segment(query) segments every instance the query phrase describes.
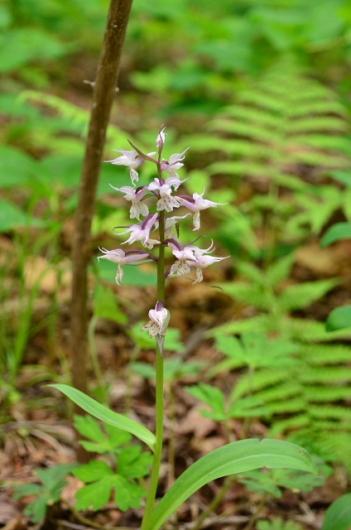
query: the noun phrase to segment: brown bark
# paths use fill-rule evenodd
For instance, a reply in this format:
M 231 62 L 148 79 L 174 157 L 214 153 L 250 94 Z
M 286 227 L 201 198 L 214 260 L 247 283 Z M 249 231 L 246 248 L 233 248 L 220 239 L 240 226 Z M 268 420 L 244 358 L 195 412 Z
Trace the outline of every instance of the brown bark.
M 130 12 L 132 0 L 111 0 L 101 56 L 99 62 L 94 89 L 93 99 L 83 165 L 75 223 L 75 236 L 73 244 L 73 268 L 71 314 L 71 339 L 70 343 L 72 374 L 72 382 L 75 387 L 83 391 L 87 391 L 87 376 L 88 354 L 87 336 L 88 326 L 88 298 L 87 269 L 91 255 L 91 225 L 96 199 L 96 192 L 107 128 L 113 101 L 116 90 L 121 54 Z

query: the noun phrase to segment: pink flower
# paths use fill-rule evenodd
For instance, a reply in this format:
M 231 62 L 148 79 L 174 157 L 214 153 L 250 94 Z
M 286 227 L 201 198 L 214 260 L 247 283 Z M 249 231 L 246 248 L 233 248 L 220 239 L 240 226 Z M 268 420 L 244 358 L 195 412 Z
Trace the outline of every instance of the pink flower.
M 180 206 L 180 202 L 176 196 L 172 195 L 172 186 L 180 184 L 180 180 L 175 177 L 164 181 L 163 179 L 157 178 L 148 185 L 147 189 L 155 194 L 158 198 L 157 204 L 156 206 L 158 211 L 162 211 L 171 212 L 174 208 L 178 208 Z
M 177 216 L 167 217 L 165 223 L 165 237 L 166 239 L 174 237 L 176 234 L 176 225 L 182 220 L 189 216 L 189 214 L 186 214 L 182 216 Z
M 162 344 L 169 323 L 170 317 L 169 311 L 165 308 L 161 302 L 157 302 L 154 309 L 149 310 L 149 321 L 144 327 L 152 337 L 156 337 L 158 340 L 160 345 Z
M 220 204 L 203 198 L 203 194 L 194 193 L 192 196 L 183 195 L 179 196 L 179 200 L 181 204 L 193 212 L 193 230 L 199 230 L 200 226 L 200 211 L 207 209 L 211 207 L 215 207 Z
M 115 165 L 120 165 L 124 166 L 129 167 L 130 171 L 130 176 L 133 184 L 139 180 L 139 175 L 136 170 L 142 165 L 144 161 L 143 157 L 134 150 L 129 151 L 127 150 L 118 150 L 122 154 L 116 158 L 109 161 L 111 163 Z
M 153 248 L 154 245 L 159 243 L 159 240 L 154 240 L 150 238 L 150 233 L 156 226 L 158 219 L 158 214 L 154 213 L 147 216 L 142 223 L 138 224 L 134 224 L 129 227 L 125 232 L 130 234 L 129 238 L 122 244 L 131 244 L 137 241 L 141 241 L 144 246 L 148 248 Z
M 203 281 L 203 275 L 202 270 L 213 264 L 226 259 L 226 257 L 217 257 L 209 255 L 214 249 L 213 243 L 206 249 L 202 249 L 194 245 L 189 245 L 183 246 L 173 239 L 168 241 L 168 245 L 172 248 L 172 254 L 176 257 L 176 261 L 172 265 L 169 273 L 169 277 L 182 276 L 190 273 L 192 269 L 195 269 L 195 279 L 193 283 L 197 283 Z
M 141 216 L 146 217 L 149 213 L 149 209 L 147 205 L 142 200 L 147 192 L 147 188 L 141 187 L 135 188 L 130 186 L 126 186 L 119 188 L 112 187 L 116 190 L 122 193 L 126 200 L 131 202 L 130 214 L 130 218 L 140 219 Z
M 177 153 L 170 156 L 168 160 L 163 160 L 161 163 L 161 170 L 166 172 L 170 175 L 173 176 L 177 176 L 177 171 L 183 167 L 184 165 L 183 163 L 187 149 L 181 153 Z
M 115 279 L 117 284 L 120 285 L 122 281 L 123 277 L 123 272 L 122 265 L 129 264 L 131 265 L 143 263 L 151 260 L 149 253 L 142 251 L 124 251 L 123 249 L 119 249 L 109 250 L 102 248 L 101 251 L 103 255 L 98 257 L 98 259 L 104 259 L 108 260 L 117 264 L 117 269 Z

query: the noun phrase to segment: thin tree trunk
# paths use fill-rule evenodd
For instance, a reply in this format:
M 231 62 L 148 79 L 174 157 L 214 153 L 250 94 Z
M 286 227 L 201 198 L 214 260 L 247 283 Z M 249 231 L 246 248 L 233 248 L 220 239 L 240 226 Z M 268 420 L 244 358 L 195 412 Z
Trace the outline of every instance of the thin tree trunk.
M 107 128 L 111 109 L 116 90 L 122 49 L 131 8 L 132 0 L 111 0 L 102 51 L 97 71 L 89 127 L 86 144 L 75 224 L 75 235 L 73 245 L 73 268 L 71 314 L 71 339 L 70 343 L 72 374 L 72 382 L 75 387 L 83 391 L 87 390 L 88 345 L 87 341 L 88 323 L 88 312 L 87 308 L 88 300 L 87 269 L 91 254 L 91 224 L 95 206 L 96 192 Z

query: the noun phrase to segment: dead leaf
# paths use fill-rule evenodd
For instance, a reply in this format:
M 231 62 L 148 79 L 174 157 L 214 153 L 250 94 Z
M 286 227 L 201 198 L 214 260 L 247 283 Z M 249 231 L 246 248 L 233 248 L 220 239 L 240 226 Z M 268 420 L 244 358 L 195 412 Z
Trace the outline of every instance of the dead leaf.
M 58 264 L 54 265 L 49 262 L 44 258 L 39 256 L 28 258 L 25 265 L 24 275 L 26 286 L 27 288 L 32 289 L 39 286 L 40 291 L 50 294 L 54 293 L 60 287 L 60 294 L 66 291 L 70 284 L 71 275 L 68 261 L 63 261 Z
M 181 421 L 177 424 L 176 430 L 178 434 L 186 434 L 193 433 L 195 437 L 200 438 L 205 437 L 217 427 L 214 421 L 210 419 L 203 416 L 200 411 L 199 407 L 196 406 L 191 409 Z

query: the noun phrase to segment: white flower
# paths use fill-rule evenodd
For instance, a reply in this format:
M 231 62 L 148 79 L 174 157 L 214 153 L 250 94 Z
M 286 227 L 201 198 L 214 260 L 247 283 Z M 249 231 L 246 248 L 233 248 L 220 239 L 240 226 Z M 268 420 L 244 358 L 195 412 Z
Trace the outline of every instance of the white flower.
M 158 214 L 157 213 L 153 214 L 149 214 L 142 223 L 138 224 L 134 224 L 129 227 L 125 232 L 130 234 L 129 238 L 122 244 L 131 244 L 137 241 L 141 241 L 144 246 L 151 249 L 154 245 L 159 243 L 159 241 L 150 238 L 150 233 L 156 226 L 158 218 Z
M 118 150 L 122 154 L 116 158 L 109 161 L 107 161 L 115 165 L 120 165 L 124 166 L 129 167 L 130 171 L 130 176 L 133 184 L 139 180 L 139 175 L 136 170 L 143 164 L 144 160 L 142 156 L 134 150 L 129 151 L 127 150 Z
M 161 170 L 166 172 L 171 176 L 177 176 L 177 171 L 183 167 L 184 165 L 183 160 L 184 162 L 185 154 L 188 149 L 186 149 L 181 153 L 177 153 L 170 156 L 168 160 L 163 160 L 161 163 Z
M 122 193 L 125 199 L 131 202 L 130 214 L 130 218 L 133 219 L 133 218 L 140 219 L 141 216 L 146 217 L 149 213 L 149 209 L 146 203 L 142 202 L 142 201 L 148 189 L 141 187 L 135 188 L 130 186 L 126 186 L 119 188 L 112 187 L 116 190 Z
M 176 234 L 176 225 L 182 220 L 189 216 L 189 214 L 186 214 L 182 216 L 177 216 L 167 217 L 165 223 L 165 237 L 166 239 L 174 237 Z
M 189 245 L 183 246 L 173 239 L 168 241 L 168 245 L 172 248 L 172 254 L 176 257 L 176 261 L 172 265 L 169 274 L 170 277 L 186 275 L 190 273 L 192 269 L 195 269 L 195 279 L 193 283 L 201 282 L 203 278 L 202 270 L 213 264 L 226 259 L 226 257 L 217 257 L 209 255 L 209 253 L 213 252 L 214 248 L 213 241 L 208 248 L 202 249 L 194 245 Z
M 170 318 L 170 314 L 168 310 L 164 307 L 162 303 L 158 301 L 156 304 L 154 309 L 150 309 L 148 314 L 150 319 L 148 323 L 144 327 L 152 337 L 156 337 L 161 348 L 164 338 L 169 322 Z
M 193 259 L 194 255 L 192 247 L 188 246 L 183 246 L 178 243 L 175 239 L 168 240 L 168 245 L 171 247 L 172 253 L 177 260 L 172 264 L 168 277 L 174 277 L 186 275 L 191 272 L 191 268 L 189 264 L 189 260 Z
M 200 226 L 200 211 L 207 209 L 211 207 L 215 207 L 220 204 L 203 198 L 203 194 L 194 193 L 192 196 L 183 195 L 179 196 L 179 202 L 184 206 L 193 212 L 193 231 L 199 230 Z
M 157 178 L 148 185 L 147 189 L 152 192 L 155 193 L 158 198 L 157 205 L 157 210 L 162 211 L 171 212 L 174 208 L 178 208 L 180 206 L 180 202 L 177 196 L 172 195 L 172 186 L 178 185 L 179 186 L 181 182 L 178 178 L 174 177 L 165 181 L 163 179 Z
M 129 264 L 133 265 L 143 263 L 147 261 L 150 261 L 150 257 L 149 253 L 142 251 L 124 251 L 123 249 L 119 249 L 109 250 L 102 248 L 101 251 L 103 255 L 98 257 L 98 259 L 104 259 L 108 260 L 117 264 L 117 269 L 115 279 L 117 284 L 120 285 L 122 281 L 123 277 L 123 272 L 122 265 Z

